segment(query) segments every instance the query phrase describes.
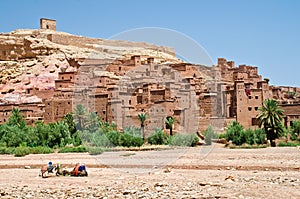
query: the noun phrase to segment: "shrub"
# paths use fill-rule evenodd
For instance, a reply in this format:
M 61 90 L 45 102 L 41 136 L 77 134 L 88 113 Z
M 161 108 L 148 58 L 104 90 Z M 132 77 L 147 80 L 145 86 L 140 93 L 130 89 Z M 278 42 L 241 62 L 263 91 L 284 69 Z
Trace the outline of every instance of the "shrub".
M 224 133 L 220 134 L 219 135 L 219 139 L 226 139 L 226 134 Z
M 168 137 L 163 131 L 161 128 L 156 128 L 154 132 L 147 138 L 148 143 L 154 145 L 162 145 L 167 144 L 168 138 Z
M 38 146 L 36 147 L 30 147 L 29 150 L 30 148 L 30 153 L 33 154 L 46 154 L 53 153 L 54 151 L 54 149 L 48 147 Z
M 92 146 L 99 147 L 110 147 L 114 146 L 105 134 L 94 133 L 92 136 L 92 140 L 91 142 Z
M 88 150 L 89 154 L 91 155 L 95 155 L 102 154 L 105 150 L 103 148 L 99 147 L 90 147 Z
M 256 130 L 249 129 L 243 130 L 243 127 L 237 122 L 232 122 L 228 127 L 226 131 L 225 137 L 227 141 L 232 141 L 233 144 L 239 146 L 246 143 L 246 144 L 250 145 L 263 144 L 266 142 L 266 133 L 261 129 L 254 129 Z
M 240 145 L 246 142 L 245 135 L 244 137 L 243 127 L 237 122 L 235 121 L 231 123 L 230 124 L 227 128 L 226 132 L 225 137 L 227 141 L 232 141 L 232 143 L 236 145 Z
M 300 137 L 300 120 L 294 120 L 292 123 L 292 124 L 288 130 L 288 134 L 290 134 L 290 139 L 295 141 L 296 140 L 300 140 L 299 135 Z
M 199 141 L 199 139 L 197 135 L 195 134 L 176 134 L 173 136 L 169 137 L 168 143 L 172 146 L 196 146 Z
M 16 157 L 20 157 L 30 154 L 30 149 L 29 147 L 19 146 L 21 147 L 16 147 L 14 151 L 14 156 Z
M 300 143 L 292 142 L 285 142 L 287 143 L 280 141 L 278 144 L 279 147 L 293 147 L 300 146 Z
M 121 134 L 120 141 L 120 145 L 126 147 L 138 147 L 142 146 L 144 142 L 142 137 L 141 134 L 140 129 L 133 126 L 129 127 L 124 127 L 124 132 L 125 133 Z
M 255 129 L 253 133 L 255 134 L 255 143 L 258 144 L 265 144 L 266 142 L 266 134 L 264 130 L 262 129 Z
M 113 130 L 108 132 L 107 131 L 106 135 L 109 140 L 112 144 L 112 145 L 117 146 L 121 145 L 120 144 L 120 133 L 116 131 Z
M 14 152 L 14 148 L 10 147 L 0 147 L 0 154 L 13 154 Z
M 75 153 L 73 152 L 77 153 L 88 152 L 87 148 L 83 146 L 79 146 L 77 147 L 66 147 L 62 148 L 57 152 L 60 153 Z
M 204 140 L 207 145 L 211 145 L 212 141 L 212 139 L 214 139 L 218 138 L 218 136 L 214 131 L 211 125 L 205 130 L 204 135 L 205 136 Z
M 132 135 L 131 135 L 128 133 L 123 133 L 121 136 L 120 141 L 120 145 L 126 147 L 138 147 L 142 146 L 144 142 L 143 143 L 143 139 L 140 137 L 136 137 Z

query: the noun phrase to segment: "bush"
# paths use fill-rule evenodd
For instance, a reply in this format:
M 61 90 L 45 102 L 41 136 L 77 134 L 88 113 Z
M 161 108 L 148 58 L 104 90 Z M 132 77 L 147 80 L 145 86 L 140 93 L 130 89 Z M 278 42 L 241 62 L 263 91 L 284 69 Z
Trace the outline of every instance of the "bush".
M 296 141 L 294 140 L 299 140 L 300 142 L 300 137 L 299 139 L 300 133 L 300 120 L 294 120 L 292 123 L 291 127 L 288 130 L 288 134 L 290 134 L 290 139 Z
M 105 150 L 103 148 L 99 147 L 90 147 L 88 150 L 89 154 L 92 155 L 97 155 L 102 154 Z
M 163 131 L 161 128 L 156 128 L 154 132 L 147 138 L 148 143 L 152 145 L 163 145 L 168 143 L 168 137 Z
M 115 146 L 119 146 L 120 144 L 120 133 L 116 131 L 112 130 L 114 131 L 110 131 L 106 133 L 106 135 L 110 142 Z
M 126 147 L 138 147 L 142 146 L 144 142 L 142 137 L 141 134 L 140 129 L 133 126 L 129 127 L 124 127 L 124 132 L 125 133 L 121 134 L 120 141 L 120 145 Z
M 218 136 L 214 131 L 211 125 L 205 130 L 204 135 L 205 136 L 204 140 L 207 145 L 211 145 L 212 141 L 212 139 L 214 139 L 218 138 Z
M 266 134 L 264 130 L 262 129 L 255 129 L 254 132 L 256 141 L 255 139 L 255 143 L 257 144 L 265 144 L 266 142 Z
M 226 131 L 225 138 L 228 141 L 232 141 L 233 144 L 239 146 L 246 143 L 246 144 L 250 145 L 263 144 L 266 142 L 266 133 L 261 129 L 254 129 L 256 130 L 249 129 L 243 130 L 243 127 L 237 122 L 232 122 L 228 127 Z
M 236 145 L 240 145 L 244 143 L 245 143 L 246 140 L 244 136 L 243 127 L 237 122 L 235 121 L 231 123 L 230 124 L 227 128 L 225 136 L 225 139 L 228 141 L 232 141 L 232 143 Z
M 131 135 L 128 133 L 123 133 L 121 136 L 120 141 L 120 145 L 126 147 L 138 147 L 142 146 L 144 142 L 142 138 L 140 137 L 136 137 L 132 135 Z
M 57 152 L 60 153 L 75 153 L 73 152 L 77 153 L 88 152 L 87 148 L 83 146 L 79 146 L 77 147 L 66 147 L 62 148 Z
M 92 140 L 91 144 L 96 147 L 112 147 L 114 146 L 105 134 L 94 133 L 92 136 Z
M 0 147 L 0 154 L 13 154 L 14 152 L 14 148 L 10 147 Z
M 168 143 L 172 146 L 196 146 L 199 141 L 199 139 L 197 135 L 195 134 L 176 134 L 173 136 L 169 137 Z
M 16 147 L 14 151 L 14 156 L 16 157 L 20 157 L 30 154 L 30 149 L 29 147 L 19 146 L 21 147 Z
M 37 147 L 30 147 L 29 150 L 30 148 L 30 153 L 33 154 L 46 154 L 53 153 L 54 151 L 54 149 L 47 147 L 39 146 Z
M 219 139 L 226 139 L 226 134 L 224 133 L 220 134 L 219 135 Z
M 300 146 L 300 143 L 292 142 L 285 142 L 287 143 L 280 141 L 278 144 L 279 147 L 293 147 Z

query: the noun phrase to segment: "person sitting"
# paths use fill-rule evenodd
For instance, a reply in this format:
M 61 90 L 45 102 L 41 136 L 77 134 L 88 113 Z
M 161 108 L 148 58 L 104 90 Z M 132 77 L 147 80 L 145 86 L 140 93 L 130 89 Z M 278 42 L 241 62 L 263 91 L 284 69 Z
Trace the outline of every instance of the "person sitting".
M 54 169 L 52 162 L 49 162 L 47 166 L 47 172 L 49 173 L 53 173 L 53 169 Z

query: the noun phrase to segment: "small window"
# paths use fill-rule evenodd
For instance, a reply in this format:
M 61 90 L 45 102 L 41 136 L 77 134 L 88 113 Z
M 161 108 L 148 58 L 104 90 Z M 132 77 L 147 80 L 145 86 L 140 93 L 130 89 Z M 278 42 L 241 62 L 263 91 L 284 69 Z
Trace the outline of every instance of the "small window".
M 46 29 L 49 29 L 49 25 L 46 25 Z
M 252 97 L 250 96 L 247 97 L 250 99 L 252 99 Z
M 255 107 L 256 112 L 258 109 L 258 107 Z
M 258 99 L 258 96 L 255 96 L 255 99 Z
M 258 121 L 257 118 L 252 118 L 252 123 L 253 127 L 254 125 L 258 125 Z
M 62 80 L 64 80 L 64 77 L 62 75 Z
M 131 105 L 131 100 L 129 100 L 129 105 Z
M 70 102 L 67 103 L 70 104 Z
M 252 107 L 248 107 L 248 110 L 251 111 L 252 109 Z

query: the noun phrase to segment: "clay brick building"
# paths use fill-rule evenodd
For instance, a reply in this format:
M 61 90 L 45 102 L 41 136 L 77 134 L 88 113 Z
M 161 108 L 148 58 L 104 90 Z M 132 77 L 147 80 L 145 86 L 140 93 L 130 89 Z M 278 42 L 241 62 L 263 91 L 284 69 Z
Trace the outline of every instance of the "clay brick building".
M 40 21 L 40 29 L 47 29 L 56 31 L 56 20 L 49 19 L 43 18 L 41 18 Z
M 119 130 L 127 126 L 140 126 L 138 114 L 144 112 L 148 115 L 145 125 L 145 131 L 148 136 L 156 127 L 166 129 L 165 119 L 172 116 L 175 120 L 174 133 L 191 133 L 197 131 L 203 132 L 210 124 L 218 131 L 222 131 L 228 122 L 235 120 L 239 122 L 245 127 L 257 128 L 256 115 L 264 100 L 271 98 L 278 100 L 285 112 L 284 123 L 287 127 L 296 119 L 300 119 L 300 89 L 292 87 L 281 87 L 269 86 L 269 79 L 263 79 L 258 73 L 257 67 L 253 66 L 241 65 L 236 67 L 233 61 L 228 61 L 223 58 L 218 59 L 218 65 L 210 67 L 186 63 L 172 64 L 157 64 L 152 57 L 134 55 L 130 59 L 116 60 L 109 63 L 103 60 L 88 59 L 75 71 L 62 70 L 55 81 L 55 87 L 51 90 L 42 90 L 28 89 L 25 94 L 39 96 L 43 99 L 43 103 L 5 104 L 0 104 L 0 123 L 6 122 L 13 107 L 18 107 L 25 116 L 27 122 L 32 124 L 36 121 L 43 119 L 46 123 L 60 121 L 64 115 L 73 111 L 77 104 L 83 104 L 89 112 L 95 112 L 103 121 L 116 122 Z

